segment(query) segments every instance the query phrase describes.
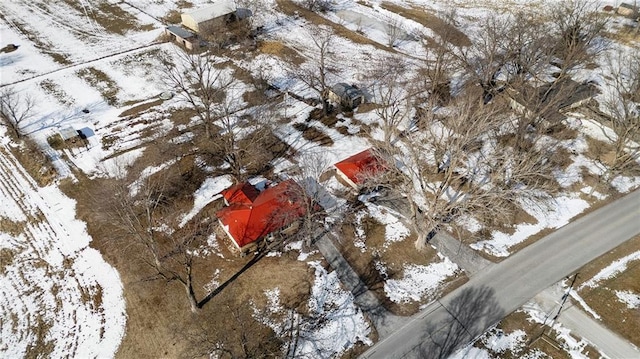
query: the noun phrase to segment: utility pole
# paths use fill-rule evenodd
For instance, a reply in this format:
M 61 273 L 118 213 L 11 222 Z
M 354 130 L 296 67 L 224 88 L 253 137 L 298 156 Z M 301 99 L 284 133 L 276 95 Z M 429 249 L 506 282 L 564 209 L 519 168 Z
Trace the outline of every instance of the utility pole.
M 573 287 L 576 281 L 577 277 L 579 273 L 575 273 L 569 288 L 565 294 L 563 295 L 560 307 L 557 313 L 554 317 L 552 322 L 556 322 L 555 321 L 559 316 L 567 299 L 568 298 Z

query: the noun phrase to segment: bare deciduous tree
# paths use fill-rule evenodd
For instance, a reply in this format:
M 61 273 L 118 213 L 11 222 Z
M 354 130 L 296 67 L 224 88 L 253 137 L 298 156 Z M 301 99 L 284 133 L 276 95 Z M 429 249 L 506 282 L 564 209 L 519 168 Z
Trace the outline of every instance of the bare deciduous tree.
M 555 187 L 552 173 L 553 163 L 548 160 L 551 143 L 543 148 L 532 147 L 525 155 L 500 141 L 501 129 L 504 119 L 501 108 L 478 104 L 478 99 L 466 99 L 456 103 L 446 115 L 425 119 L 425 129 L 408 133 L 397 143 L 397 147 L 391 147 L 381 150 L 379 155 L 391 164 L 398 163 L 402 164 L 390 166 L 383 185 L 391 196 L 406 196 L 409 208 L 408 216 L 418 236 L 416 243 L 416 248 L 422 248 L 430 236 L 445 224 L 455 226 L 455 219 L 468 214 L 482 219 L 484 215 L 507 218 L 510 214 L 508 205 L 529 201 L 536 204 L 544 204 Z
M 309 63 L 302 64 L 301 66 L 290 69 L 291 75 L 305 83 L 310 88 L 318 93 L 322 106 L 323 113 L 325 116 L 329 114 L 330 108 L 328 94 L 329 88 L 328 77 L 338 71 L 331 65 L 335 60 L 332 46 L 335 36 L 330 28 L 324 27 L 318 27 L 308 32 L 314 46 L 315 53 Z
M 605 180 L 609 180 L 631 168 L 637 168 L 640 157 L 640 96 L 638 92 L 640 88 L 640 55 L 636 52 L 618 52 L 611 57 L 608 66 L 613 83 L 611 91 L 607 93 L 602 106 L 607 118 L 603 132 L 613 144 L 613 156 L 607 164 L 608 169 Z M 606 130 L 606 126 L 610 127 L 611 131 Z
M 547 15 L 550 19 L 550 31 L 555 40 L 554 54 L 559 60 L 560 75 L 557 77 L 562 77 L 571 70 L 581 67 L 594 60 L 597 55 L 606 48 L 606 43 L 600 36 L 608 20 L 598 9 L 599 4 L 591 0 L 570 0 L 556 3 L 548 9 Z
M 204 127 L 208 138 L 213 138 L 212 124 L 223 114 L 223 109 L 218 105 L 225 99 L 227 90 L 235 81 L 232 75 L 224 69 L 217 68 L 215 59 L 206 54 L 197 54 L 179 50 L 176 52 L 177 64 L 170 60 L 165 60 L 164 82 L 170 87 L 176 89 L 181 99 L 186 102 L 195 113 Z
M 223 163 L 229 173 L 240 183 L 249 176 L 261 173 L 273 158 L 274 143 L 278 139 L 273 135 L 274 117 L 270 107 L 266 105 L 257 106 L 247 109 L 237 108 L 240 102 L 240 94 L 232 88 L 228 88 L 229 93 L 222 102 L 217 105 L 219 112 L 218 117 L 211 128 L 215 141 L 208 138 L 200 138 L 195 141 L 200 151 L 204 153 L 215 163 Z
M 166 169 L 157 174 L 145 176 L 130 184 L 126 179 L 112 180 L 109 185 L 101 188 L 103 192 L 95 194 L 95 203 L 102 216 L 107 217 L 114 239 L 122 249 L 138 251 L 141 259 L 151 269 L 152 277 L 172 282 L 178 282 L 183 286 L 192 311 L 196 312 L 199 308 L 193 282 L 193 269 L 197 251 L 206 241 L 212 224 L 209 219 L 190 222 L 178 231 L 169 230 L 177 223 L 171 203 L 172 187 L 179 186 L 179 176 Z
M 404 124 L 408 127 L 409 118 L 412 112 L 412 97 L 410 91 L 409 80 L 403 78 L 409 65 L 400 59 L 392 56 L 389 56 L 382 59 L 376 69 L 372 72 L 373 82 L 370 88 L 372 95 L 372 101 L 376 103 L 375 112 L 381 120 L 380 125 L 384 137 L 382 141 L 389 143 L 397 137 L 400 133 L 399 127 Z
M 390 17 L 385 25 L 385 32 L 387 36 L 387 46 L 391 47 L 395 47 L 399 45 L 406 35 L 406 33 L 402 27 L 402 21 L 396 17 Z
M 322 13 L 330 11 L 332 8 L 332 4 L 331 0 L 303 0 L 302 3 L 304 7 L 311 11 L 318 12 L 322 12 Z
M 0 115 L 2 118 L 3 122 L 19 140 L 23 135 L 23 128 L 24 122 L 28 120 L 33 114 L 33 110 L 35 106 L 35 100 L 29 95 L 24 95 L 16 92 L 14 88 L 6 87 L 0 90 Z

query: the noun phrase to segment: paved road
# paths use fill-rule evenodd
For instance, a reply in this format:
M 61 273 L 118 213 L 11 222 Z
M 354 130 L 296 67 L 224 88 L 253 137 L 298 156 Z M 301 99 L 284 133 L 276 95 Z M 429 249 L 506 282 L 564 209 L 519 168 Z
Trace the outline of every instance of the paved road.
M 631 359 L 636 358 L 640 358 L 640 351 L 625 339 L 610 330 L 602 324 L 591 317 L 574 305 L 562 311 L 558 321 L 565 327 L 569 329 L 575 334 L 594 344 L 597 349 L 610 358 L 627 358 Z
M 616 333 L 610 330 L 601 323 L 586 313 L 577 305 L 567 302 L 563 307 L 560 315 L 556 320 L 573 333 L 595 345 L 600 352 L 606 356 L 613 359 L 622 358 L 640 358 L 640 351 L 628 341 L 621 337 Z M 566 288 L 556 284 L 537 295 L 534 299 L 549 316 L 549 318 L 553 318 L 558 312 L 563 296 L 566 292 Z
M 468 282 L 440 300 L 433 303 L 416 315 L 407 319 L 406 323 L 392 334 L 379 342 L 363 354 L 362 358 L 446 358 L 457 349 L 467 344 L 505 316 L 518 308 L 549 286 L 577 270 L 582 266 L 640 233 L 640 189 L 565 226 L 499 263 L 473 276 Z

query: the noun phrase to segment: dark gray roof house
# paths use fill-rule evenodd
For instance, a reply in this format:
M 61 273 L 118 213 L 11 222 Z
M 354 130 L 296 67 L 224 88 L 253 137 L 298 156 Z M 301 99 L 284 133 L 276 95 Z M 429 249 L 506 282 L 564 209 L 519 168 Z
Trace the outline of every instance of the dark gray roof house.
M 355 86 L 350 85 L 346 83 L 336 83 L 328 92 L 328 99 L 340 105 L 345 108 L 352 109 L 360 105 L 364 100 L 364 95 L 362 91 Z

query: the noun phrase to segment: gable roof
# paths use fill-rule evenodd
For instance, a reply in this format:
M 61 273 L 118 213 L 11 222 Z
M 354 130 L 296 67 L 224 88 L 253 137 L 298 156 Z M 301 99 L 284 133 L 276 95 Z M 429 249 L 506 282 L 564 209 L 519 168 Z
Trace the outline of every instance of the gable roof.
M 233 203 L 250 204 L 257 198 L 260 193 L 254 186 L 247 182 L 243 182 L 231 187 L 221 192 L 225 200 L 227 205 Z
M 254 242 L 275 231 L 292 223 L 306 213 L 307 207 L 304 202 L 303 190 L 292 180 L 287 180 L 265 190 L 261 192 L 251 201 L 247 202 L 248 197 L 236 196 L 231 196 L 232 201 L 237 198 L 237 202 L 229 202 L 229 206 L 221 209 L 216 214 L 222 224 L 235 243 L 240 249 Z
M 183 39 L 189 39 L 195 37 L 195 35 L 189 31 L 179 26 L 168 26 L 167 25 L 166 30 L 179 37 Z
M 362 91 L 356 87 L 346 83 L 336 83 L 331 89 L 333 93 L 342 98 L 347 98 L 354 99 L 363 96 Z
M 235 12 L 236 8 L 233 1 L 229 0 L 219 0 L 209 6 L 203 7 L 184 14 L 191 17 L 195 22 L 199 23 Z
M 360 152 L 339 162 L 334 165 L 339 171 L 356 185 L 362 182 L 364 175 L 371 174 L 376 174 L 384 171 L 385 167 L 379 158 L 374 154 L 372 149 L 367 149 L 367 150 Z

